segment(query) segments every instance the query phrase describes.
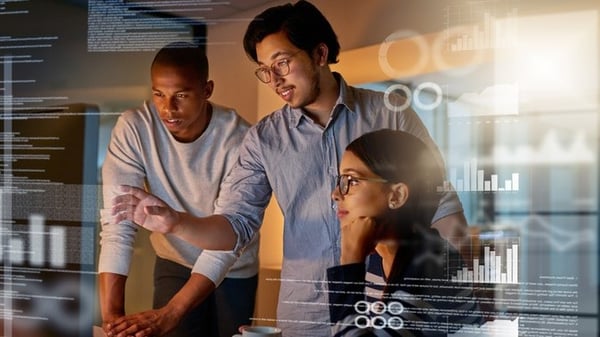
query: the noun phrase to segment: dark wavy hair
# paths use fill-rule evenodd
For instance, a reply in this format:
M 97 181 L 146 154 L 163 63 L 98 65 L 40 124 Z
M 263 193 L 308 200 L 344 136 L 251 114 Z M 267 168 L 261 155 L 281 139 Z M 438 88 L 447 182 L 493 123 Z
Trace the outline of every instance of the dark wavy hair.
M 209 69 L 208 60 L 205 51 L 201 48 L 191 43 L 179 41 L 168 44 L 159 50 L 155 56 L 151 66 L 152 68 L 157 65 L 168 66 L 179 68 L 184 68 L 194 72 L 202 82 L 208 80 Z
M 371 171 L 391 183 L 405 183 L 409 189 L 409 196 L 405 205 L 398 210 L 398 220 L 405 224 L 426 228 L 430 227 L 432 219 L 438 207 L 441 195 L 436 189 L 443 184 L 444 176 L 444 170 L 436 160 L 431 149 L 417 137 L 402 131 L 383 129 L 365 134 L 350 143 L 346 149 L 351 152 L 364 162 Z
M 445 177 L 443 165 L 437 161 L 431 149 L 420 139 L 406 132 L 387 129 L 383 129 L 362 135 L 348 145 L 346 149 L 355 155 L 374 173 L 392 183 L 405 183 L 410 191 L 406 203 L 392 214 L 393 227 L 390 228 L 403 246 L 402 253 L 395 256 L 388 280 L 395 281 L 399 280 L 403 272 L 408 265 L 414 262 L 416 252 L 425 249 L 439 254 L 441 238 L 436 230 L 431 228 L 431 222 L 440 202 L 441 193 L 436 190 L 442 185 Z M 391 293 L 394 289 L 386 287 L 383 293 Z
M 328 56 L 328 64 L 337 63 L 340 47 L 336 34 L 328 21 L 318 9 L 312 4 L 306 1 L 302 0 L 292 5 L 291 3 L 279 6 L 272 7 L 259 14 L 249 25 L 244 36 L 243 44 L 246 53 L 254 62 L 258 62 L 256 50 L 256 44 L 262 41 L 266 36 L 280 32 L 284 32 L 291 43 L 300 49 L 305 51 L 310 55 L 317 45 L 323 43 L 327 45 L 329 51 Z

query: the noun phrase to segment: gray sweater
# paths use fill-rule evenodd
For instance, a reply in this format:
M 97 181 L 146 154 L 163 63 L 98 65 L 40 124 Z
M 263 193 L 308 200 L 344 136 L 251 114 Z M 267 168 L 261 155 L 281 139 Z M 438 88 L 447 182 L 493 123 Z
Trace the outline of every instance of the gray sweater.
M 238 158 L 238 148 L 249 126 L 234 110 L 213 104 L 213 112 L 209 125 L 200 137 L 191 143 L 179 143 L 166 129 L 160 119 L 153 104 L 146 102 L 142 107 L 124 112 L 119 118 L 113 130 L 102 172 L 104 207 L 101 211 L 101 219 L 99 271 L 127 275 L 129 270 L 137 226 L 131 222 L 111 223 L 110 210 L 110 200 L 119 194 L 118 185 L 125 184 L 141 187 L 146 186 L 149 191 L 159 197 L 176 210 L 185 211 L 196 216 L 205 216 L 213 214 L 215 200 L 219 194 L 221 182 Z M 151 233 L 152 245 L 157 255 L 195 270 L 201 267 L 207 277 L 218 285 L 223 279 L 205 270 L 212 270 L 211 266 L 196 266 L 196 262 L 203 250 L 169 234 Z M 258 271 L 258 237 L 247 248 L 225 277 L 253 277 Z M 222 268 L 217 261 L 214 267 L 217 271 Z

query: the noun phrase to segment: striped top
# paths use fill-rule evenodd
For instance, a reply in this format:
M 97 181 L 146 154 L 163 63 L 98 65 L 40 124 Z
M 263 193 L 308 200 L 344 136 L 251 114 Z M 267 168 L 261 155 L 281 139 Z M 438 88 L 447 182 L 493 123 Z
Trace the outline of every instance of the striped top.
M 369 256 L 366 264 L 353 264 L 337 266 L 328 269 L 328 277 L 330 312 L 332 324 L 332 335 L 336 337 L 367 336 L 425 336 L 429 337 L 446 336 L 450 333 L 458 331 L 465 324 L 483 324 L 483 318 L 473 294 L 472 284 L 449 282 L 448 259 L 459 258 L 458 253 L 442 239 L 434 236 L 410 246 L 414 248 L 412 257 L 398 277 L 394 280 L 385 280 L 381 257 L 375 253 Z

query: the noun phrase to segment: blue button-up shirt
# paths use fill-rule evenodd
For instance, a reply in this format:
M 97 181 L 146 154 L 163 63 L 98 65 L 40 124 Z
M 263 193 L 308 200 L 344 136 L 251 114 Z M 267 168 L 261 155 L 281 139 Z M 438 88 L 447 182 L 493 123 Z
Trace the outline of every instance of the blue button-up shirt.
M 398 112 L 386 108 L 385 99 L 389 105 L 400 107 L 405 103 L 402 97 L 348 86 L 339 74 L 334 74 L 340 85 L 339 97 L 324 128 L 298 109 L 292 108 L 287 105 L 264 118 L 249 130 L 242 144 L 238 161 L 225 181 L 214 212 L 224 215 L 231 223 L 238 236 L 237 250 L 249 242 L 260 229 L 265 209 L 273 192 L 284 215 L 284 251 L 277 321 L 286 336 L 326 336 L 330 333 L 326 278 L 326 269 L 339 263 L 340 253 L 340 235 L 339 224 L 331 195 L 343 151 L 350 142 L 365 133 L 384 128 L 403 130 L 421 138 L 439 155 L 438 150 L 425 127 L 414 111 L 408 108 Z M 442 202 L 434 220 L 463 210 L 456 194 L 449 194 Z M 227 253 L 205 252 L 207 264 L 217 261 L 217 265 L 225 265 Z M 197 264 L 196 271 L 203 268 Z M 208 271 L 212 267 L 204 265 Z

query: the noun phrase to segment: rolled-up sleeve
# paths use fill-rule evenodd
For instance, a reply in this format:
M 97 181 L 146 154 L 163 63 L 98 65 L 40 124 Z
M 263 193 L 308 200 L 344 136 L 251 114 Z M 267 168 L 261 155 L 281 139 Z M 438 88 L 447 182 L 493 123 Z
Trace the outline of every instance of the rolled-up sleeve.
M 223 183 L 221 192 L 215 204 L 215 214 L 219 214 L 227 218 L 237 236 L 237 241 L 234 251 L 239 252 L 253 239 L 258 232 L 262 223 L 265 209 L 269 202 L 272 193 L 272 189 L 267 177 L 263 164 L 263 159 L 257 127 L 252 127 L 246 135 L 239 152 L 238 160 Z
M 233 251 L 223 251 L 203 250 L 202 252 L 196 261 L 192 269 L 192 273 L 198 273 L 203 275 L 210 279 L 217 287 L 222 282 L 231 266 L 237 261 L 239 254 Z

